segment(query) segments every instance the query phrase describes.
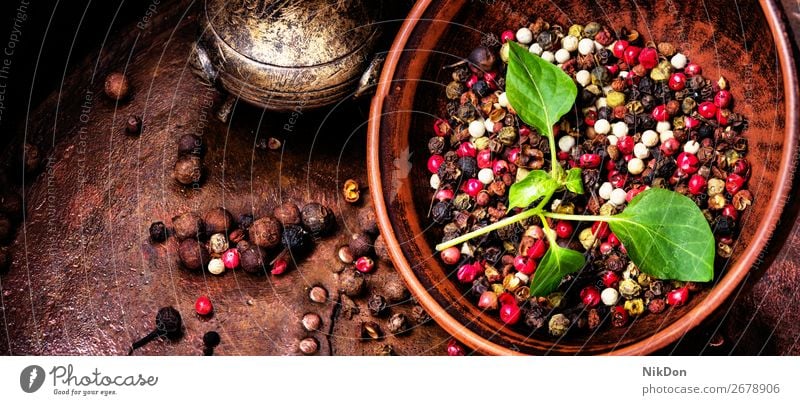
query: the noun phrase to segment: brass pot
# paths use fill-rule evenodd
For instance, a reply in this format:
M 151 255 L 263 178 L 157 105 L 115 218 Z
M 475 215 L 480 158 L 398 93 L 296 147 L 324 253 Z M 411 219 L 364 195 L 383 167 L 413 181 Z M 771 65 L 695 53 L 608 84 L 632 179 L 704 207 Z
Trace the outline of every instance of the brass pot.
M 377 27 L 378 0 L 206 0 L 202 13 L 202 32 L 195 49 L 193 62 L 199 74 L 208 81 L 219 85 L 233 96 L 267 109 L 281 111 L 320 107 L 334 103 L 351 94 L 370 61 L 373 48 L 378 39 L 379 31 Z

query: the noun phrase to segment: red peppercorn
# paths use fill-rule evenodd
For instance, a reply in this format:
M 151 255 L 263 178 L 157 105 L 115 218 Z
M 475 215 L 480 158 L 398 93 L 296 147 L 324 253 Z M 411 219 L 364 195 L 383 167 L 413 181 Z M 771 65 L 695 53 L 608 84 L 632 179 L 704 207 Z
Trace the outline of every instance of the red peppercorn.
M 720 90 L 715 96 L 714 100 L 714 104 L 718 107 L 723 109 L 729 107 L 732 100 L 732 96 L 730 92 L 726 90 Z
M 582 289 L 580 293 L 580 297 L 584 305 L 591 308 L 597 306 L 601 300 L 601 296 L 600 292 L 597 287 L 591 286 L 587 286 Z
M 676 161 L 679 169 L 686 174 L 692 174 L 696 172 L 699 168 L 699 162 L 698 158 L 693 154 L 683 152 L 678 155 Z
M 706 179 L 702 176 L 695 174 L 690 179 L 688 184 L 688 188 L 691 194 L 698 195 L 705 192 L 707 183 Z
M 684 89 L 686 85 L 686 76 L 682 73 L 674 73 L 670 76 L 669 83 L 669 88 L 674 91 L 679 91 Z
M 631 67 L 637 64 L 637 60 L 642 50 L 636 46 L 628 46 L 624 51 L 623 58 L 624 62 Z
M 464 356 L 466 353 L 464 347 L 454 339 L 449 339 L 447 346 L 447 352 L 448 356 Z
M 288 262 L 284 259 L 277 259 L 273 264 L 273 266 L 271 270 L 271 274 L 274 275 L 280 275 L 284 273 L 288 267 Z
M 569 238 L 572 234 L 574 229 L 572 224 L 568 221 L 563 220 L 557 222 L 555 228 L 556 234 L 561 238 Z
M 493 173 L 496 175 L 502 175 L 510 171 L 507 162 L 503 160 L 497 160 L 493 163 L 492 167 Z
M 462 142 L 459 147 L 456 154 L 460 157 L 476 157 L 477 151 L 473 143 L 471 142 Z
M 654 108 L 651 115 L 653 119 L 660 122 L 669 120 L 669 114 L 666 108 L 666 105 L 662 104 L 663 105 L 659 105 Z
M 604 242 L 600 244 L 599 249 L 600 253 L 604 255 L 611 253 L 613 251 L 613 247 L 610 243 L 606 242 Z
M 374 261 L 372 258 L 365 256 L 357 258 L 355 266 L 358 271 L 362 273 L 367 273 L 371 272 L 374 268 Z
M 619 138 L 617 143 L 617 147 L 620 153 L 624 155 L 628 155 L 633 153 L 635 144 L 634 137 L 625 135 Z
M 439 254 L 443 262 L 449 265 L 457 264 L 460 259 L 461 255 L 460 250 L 456 247 L 451 247 L 444 250 Z
M 617 285 L 620 280 L 620 276 L 616 273 L 612 271 L 606 271 L 601 274 L 601 279 L 605 287 L 611 288 Z
M 701 103 L 698 107 L 698 113 L 703 117 L 707 119 L 711 119 L 716 117 L 717 107 L 711 102 L 706 101 Z
M 436 154 L 430 156 L 427 163 L 427 167 L 430 173 L 438 173 L 439 168 L 444 161 L 444 160 L 443 156 Z
M 586 114 L 584 118 L 584 123 L 588 126 L 593 127 L 595 124 L 597 120 L 597 112 L 594 110 L 589 110 Z
M 613 55 L 617 58 L 623 58 L 625 51 L 628 47 L 629 45 L 628 41 L 624 40 L 619 40 L 615 42 L 615 43 L 612 50 Z
M 746 179 L 738 174 L 732 173 L 726 179 L 726 184 L 725 186 L 727 191 L 732 195 L 736 194 L 740 190 L 741 190 L 745 183 Z
M 512 148 L 508 150 L 506 157 L 509 163 L 515 164 L 519 164 L 520 148 L 516 147 L 518 148 Z
M 518 271 L 526 275 L 530 275 L 533 274 L 536 268 L 536 263 L 534 260 L 524 256 L 516 256 L 514 260 L 514 268 Z
M 459 267 L 457 271 L 457 277 L 460 282 L 465 283 L 471 283 L 477 278 L 480 267 L 480 263 L 476 263 L 472 264 L 468 263 Z
M 680 306 L 685 304 L 688 300 L 689 296 L 689 292 L 687 287 L 682 287 L 670 291 L 667 295 L 667 303 L 672 306 Z
M 477 83 L 479 79 L 477 75 L 474 74 L 467 80 L 466 85 L 467 87 L 471 89 Z
M 645 187 L 643 186 L 641 187 L 634 187 L 626 193 L 626 202 L 630 203 L 637 195 L 643 191 L 645 191 Z
M 538 239 L 528 250 L 527 254 L 529 258 L 534 259 L 539 259 L 543 257 L 547 250 L 547 245 L 545 239 Z
M 500 37 L 502 43 L 505 43 L 509 41 L 514 41 L 515 39 L 515 35 L 514 31 L 509 30 L 505 30 L 501 35 L 501 39 Z
M 485 149 L 478 152 L 476 160 L 477 160 L 477 164 L 479 168 L 488 168 L 492 166 L 492 153 L 490 149 Z
M 684 118 L 685 126 L 688 129 L 693 129 L 699 126 L 701 122 L 697 119 L 693 117 L 689 116 L 685 116 Z
M 213 312 L 213 306 L 208 296 L 201 296 L 196 299 L 195 305 L 195 310 L 198 315 L 203 316 L 207 316 Z
M 612 324 L 617 327 L 621 327 L 627 324 L 629 319 L 629 315 L 622 305 L 618 305 L 613 308 L 612 313 Z
M 724 244 L 729 245 L 733 244 L 733 238 L 730 236 L 721 236 L 723 237 L 719 237 L 719 242 Z
M 454 198 L 454 193 L 452 190 L 448 189 L 440 189 L 436 194 L 435 196 L 438 201 L 445 201 L 450 200 Z
M 560 161 L 564 161 L 569 160 L 571 156 L 569 152 L 561 151 L 560 150 L 557 154 L 557 159 Z M 577 163 L 573 161 L 570 161 L 570 165 L 573 167 L 577 166 Z
M 685 68 L 684 70 L 687 76 L 691 77 L 701 75 L 702 73 L 702 67 L 699 65 L 695 63 L 689 63 Z
M 522 137 L 527 137 L 529 136 L 531 132 L 529 127 L 522 125 L 524 126 L 520 126 L 519 131 L 519 135 Z
M 746 178 L 749 177 L 750 171 L 750 167 L 748 162 L 744 159 L 738 159 L 734 165 L 733 169 L 733 173 L 741 176 Z
M 730 113 L 728 110 L 724 109 L 718 109 L 715 116 L 717 121 L 720 126 L 725 126 L 729 124 L 729 118 L 728 118 Z
M 478 179 L 472 178 L 466 181 L 462 187 L 462 191 L 472 197 L 476 197 L 483 188 L 483 184 Z
M 437 119 L 434 123 L 434 131 L 436 135 L 440 137 L 444 137 L 447 133 L 449 131 L 450 127 L 449 123 L 446 120 L 442 119 Z
M 511 325 L 515 324 L 519 321 L 520 315 L 520 309 L 516 303 L 511 304 L 502 304 L 500 311 L 500 319 L 506 324 Z
M 225 251 L 222 255 L 222 260 L 225 268 L 230 269 L 234 269 L 238 267 L 240 262 L 240 254 L 237 248 L 232 248 Z
M 658 53 L 656 49 L 648 47 L 641 50 L 638 56 L 638 61 L 645 69 L 650 70 L 654 68 L 658 65 Z
M 580 156 L 580 168 L 596 168 L 600 166 L 602 159 L 599 154 L 584 154 Z
M 595 221 L 591 227 L 593 235 L 600 239 L 604 239 L 608 236 L 610 232 L 609 228 L 608 223 L 599 221 Z
M 612 77 L 616 76 L 619 71 L 619 66 L 615 64 L 611 65 L 609 65 L 605 66 L 609 73 Z
M 727 216 L 731 218 L 735 221 L 738 219 L 738 212 L 732 204 L 728 204 L 723 207 L 722 212 L 722 216 Z
M 616 188 L 622 188 L 624 187 L 627 180 L 627 176 L 622 174 L 615 170 L 616 171 L 610 172 L 609 171 L 609 176 L 608 181 Z
M 665 155 L 670 156 L 674 154 L 680 150 L 680 143 L 677 139 L 673 138 L 669 138 L 661 145 L 660 149 Z

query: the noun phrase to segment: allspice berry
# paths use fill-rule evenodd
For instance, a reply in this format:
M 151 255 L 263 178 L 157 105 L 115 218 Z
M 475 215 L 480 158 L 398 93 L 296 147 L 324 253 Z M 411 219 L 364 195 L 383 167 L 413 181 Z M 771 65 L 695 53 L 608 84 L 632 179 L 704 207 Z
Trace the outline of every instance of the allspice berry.
M 314 331 L 318 330 L 322 323 L 321 318 L 318 314 L 314 313 L 308 313 L 303 316 L 301 323 L 306 331 Z
M 250 239 L 255 245 L 266 248 L 272 248 L 278 246 L 281 241 L 281 225 L 275 217 L 268 216 L 257 219 L 250 227 L 249 230 Z
M 245 272 L 253 274 L 265 271 L 265 265 L 264 261 L 265 255 L 263 249 L 257 246 L 250 246 L 250 247 L 240 252 L 240 266 Z
M 309 298 L 312 302 L 319 303 L 325 303 L 328 298 L 328 292 L 324 287 L 320 286 L 313 286 L 309 291 Z
M 176 162 L 173 173 L 174 179 L 179 183 L 186 186 L 199 183 L 202 177 L 202 162 L 200 158 L 196 156 L 180 156 Z
M 357 233 L 352 235 L 349 243 L 349 247 L 354 257 L 370 256 L 372 250 L 372 240 L 367 234 L 363 233 Z
M 292 202 L 286 201 L 281 204 L 274 209 L 273 213 L 275 217 L 279 222 L 285 226 L 288 225 L 301 225 L 301 214 L 299 209 L 297 205 Z
M 334 230 L 336 223 L 335 217 L 332 211 L 323 205 L 318 203 L 309 203 L 304 206 L 301 212 L 301 219 L 305 228 L 315 236 L 324 236 L 329 234 Z
M 190 155 L 201 156 L 203 152 L 203 146 L 202 139 L 198 136 L 194 134 L 186 134 L 179 138 L 178 145 L 178 155 Z
M 189 212 L 173 217 L 172 221 L 175 235 L 179 240 L 190 239 L 197 239 L 203 231 L 204 226 L 202 218 L 197 214 L 193 212 Z
M 180 260 L 183 266 L 190 270 L 197 271 L 202 270 L 209 261 L 210 257 L 209 253 L 205 246 L 194 239 L 185 239 L 179 246 L 179 251 L 178 251 Z
M 374 243 L 374 249 L 377 256 L 381 261 L 391 262 L 391 258 L 389 254 L 388 248 L 382 235 L 378 235 Z
M 349 267 L 338 275 L 338 288 L 341 293 L 351 297 L 355 297 L 361 294 L 364 289 L 365 281 L 361 273 L 356 271 L 353 267 Z
M 149 228 L 149 234 L 151 242 L 157 243 L 164 242 L 167 238 L 167 230 L 165 225 L 162 221 L 158 221 L 152 223 Z
M 318 351 L 319 347 L 319 343 L 316 339 L 312 337 L 308 337 L 300 341 L 298 347 L 300 352 L 306 355 L 310 355 L 314 354 Z
M 384 293 L 385 298 L 391 303 L 397 303 L 402 302 L 408 299 L 408 291 L 405 285 L 400 279 L 392 278 L 385 283 L 383 287 Z
M 104 90 L 106 95 L 113 100 L 117 101 L 125 99 L 128 96 L 130 89 L 129 81 L 125 75 L 119 72 L 113 72 L 107 76 L 104 85 Z
M 208 234 L 221 233 L 227 233 L 235 228 L 235 222 L 231 213 L 222 207 L 220 207 L 209 210 L 204 216 L 205 229 Z
M 379 231 L 376 218 L 375 211 L 371 207 L 367 207 L 362 209 L 358 212 L 358 222 L 360 231 L 372 235 L 377 235 Z

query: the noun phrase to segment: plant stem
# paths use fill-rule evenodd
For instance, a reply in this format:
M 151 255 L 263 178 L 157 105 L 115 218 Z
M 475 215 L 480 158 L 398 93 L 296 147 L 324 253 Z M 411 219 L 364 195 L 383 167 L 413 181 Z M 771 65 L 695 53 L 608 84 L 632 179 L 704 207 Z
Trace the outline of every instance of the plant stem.
M 557 243 L 556 236 L 555 238 L 554 232 L 550 227 L 543 213 L 538 214 L 542 223 L 542 227 L 546 237 L 551 246 Z
M 549 127 L 547 136 L 549 141 L 549 145 L 551 154 L 551 172 L 554 177 L 558 174 L 557 170 L 560 169 L 560 165 L 559 165 L 557 157 L 556 144 L 554 137 L 554 132 L 552 127 Z M 555 177 L 556 180 L 560 182 L 562 179 Z
M 438 244 L 435 248 L 438 252 L 448 248 L 470 240 L 476 237 L 481 236 L 490 232 L 529 218 L 541 212 L 539 207 L 527 210 L 513 216 L 509 217 L 480 229 L 466 234 L 446 242 Z
M 618 221 L 619 219 L 612 216 L 606 216 L 584 215 L 563 214 L 557 213 L 546 212 L 542 214 L 545 217 L 557 219 L 567 220 L 584 221 L 596 221 L 609 222 Z

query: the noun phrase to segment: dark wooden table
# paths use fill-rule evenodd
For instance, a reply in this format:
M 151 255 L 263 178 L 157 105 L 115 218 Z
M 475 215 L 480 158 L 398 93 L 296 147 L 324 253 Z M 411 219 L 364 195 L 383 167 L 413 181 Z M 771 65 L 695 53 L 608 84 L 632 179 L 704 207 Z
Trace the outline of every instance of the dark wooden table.
M 368 196 L 358 205 L 346 204 L 338 192 L 344 180 L 351 177 L 366 183 L 364 142 L 367 102 L 349 102 L 328 110 L 285 115 L 266 113 L 245 105 L 237 105 L 228 125 L 213 118 L 218 92 L 201 84 L 191 73 L 186 61 L 197 30 L 194 13 L 184 14 L 180 4 L 166 6 L 148 29 L 127 36 L 86 59 L 66 77 L 61 93 L 55 93 L 33 112 L 27 126 L 28 141 L 44 146 L 47 159 L 39 175 L 25 181 L 26 219 L 11 246 L 12 270 L 1 276 L 0 354 L 124 354 L 129 344 L 151 330 L 156 309 L 171 304 L 182 312 L 187 331 L 180 341 L 151 343 L 138 353 L 152 355 L 193 355 L 202 353 L 201 337 L 208 330 L 218 330 L 223 338 L 217 355 L 298 355 L 297 342 L 310 335 L 321 341 L 320 354 L 367 355 L 391 352 L 402 355 L 444 355 L 448 335 L 432 322 L 416 325 L 409 333 L 369 343 L 358 340 L 360 322 L 373 319 L 383 326 L 387 318 L 374 319 L 366 308 L 366 295 L 355 300 L 357 312 L 343 306 L 336 287 L 340 265 L 334 253 L 357 227 L 357 211 L 370 208 Z M 178 267 L 175 240 L 155 245 L 148 242 L 148 225 L 186 211 L 202 211 L 223 205 L 236 215 L 244 213 L 264 214 L 286 199 L 299 203 L 318 201 L 334 208 L 339 228 L 335 235 L 319 241 L 312 255 L 283 277 L 267 277 L 231 272 L 219 277 L 190 273 Z M 726 305 L 664 354 L 800 354 L 800 251 L 800 225 L 795 194 L 762 263 Z M 205 157 L 206 178 L 200 189 L 178 187 L 171 178 L 178 136 L 195 131 L 203 133 L 208 152 Z M 129 102 L 116 105 L 102 94 L 102 80 L 107 71 L 125 68 L 135 89 Z M 399 276 L 384 262 L 366 279 L 369 292 L 381 293 L 386 283 Z M 193 304 L 198 295 L 210 295 L 216 308 L 214 316 L 204 320 L 194 315 Z M 144 116 L 144 133 L 138 137 L 125 136 L 122 128 L 129 113 Z M 323 332 L 305 333 L 299 320 L 307 311 L 322 315 Z M 308 287 L 321 284 L 331 293 L 328 303 L 316 304 L 307 299 Z M 800 5 L 785 0 L 796 31 L 800 22 Z M 283 148 L 275 151 L 260 147 L 269 136 L 283 140 Z M 413 301 L 392 305 L 390 312 L 411 313 Z

